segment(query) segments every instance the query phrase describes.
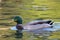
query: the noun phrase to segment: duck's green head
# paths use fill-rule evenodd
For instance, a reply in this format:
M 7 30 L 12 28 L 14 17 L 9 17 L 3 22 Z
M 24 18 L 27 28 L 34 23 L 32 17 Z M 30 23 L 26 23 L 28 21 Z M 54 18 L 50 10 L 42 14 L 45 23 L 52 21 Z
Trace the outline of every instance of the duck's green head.
M 15 16 L 14 18 L 14 22 L 21 23 L 22 23 L 22 18 L 19 16 Z

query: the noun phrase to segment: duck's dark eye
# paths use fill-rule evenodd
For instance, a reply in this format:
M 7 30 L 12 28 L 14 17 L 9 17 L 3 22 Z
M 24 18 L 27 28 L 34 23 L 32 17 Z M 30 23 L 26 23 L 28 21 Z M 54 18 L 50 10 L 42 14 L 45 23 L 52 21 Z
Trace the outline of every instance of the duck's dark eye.
M 17 20 L 18 19 L 13 20 L 16 22 Z

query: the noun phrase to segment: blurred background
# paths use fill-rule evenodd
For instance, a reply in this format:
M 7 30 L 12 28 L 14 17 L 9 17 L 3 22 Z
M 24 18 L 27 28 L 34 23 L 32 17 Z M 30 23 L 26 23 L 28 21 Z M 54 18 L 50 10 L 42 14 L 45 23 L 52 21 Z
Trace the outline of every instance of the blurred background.
M 60 0 L 0 0 L 0 28 L 2 28 L 11 27 L 15 25 L 15 23 L 9 23 L 9 20 L 10 22 L 12 18 L 13 20 L 13 17 L 19 15 L 17 16 L 21 16 L 23 20 L 23 24 L 24 24 L 30 21 L 37 19 L 51 19 L 55 22 L 60 22 Z M 16 40 L 14 38 L 15 36 L 14 35 L 15 31 L 7 30 L 5 30 L 1 31 L 0 29 L 0 40 Z M 47 40 L 60 40 L 60 31 L 52 33 L 50 37 L 49 36 Z M 27 36 L 30 34 L 24 33 L 24 38 L 22 39 L 27 40 L 29 40 L 27 39 L 31 36 Z M 43 37 L 36 39 L 38 40 L 45 40 L 42 38 Z M 10 38 L 10 36 L 11 36 L 11 37 Z
M 26 23 L 32 20 L 37 19 L 41 19 L 39 18 L 46 19 L 53 19 L 55 21 L 60 21 L 60 0 L 0 0 L 0 26 L 10 26 L 14 25 L 14 23 L 8 24 L 9 20 L 10 22 L 12 18 L 17 15 L 21 16 L 23 19 L 23 23 Z

